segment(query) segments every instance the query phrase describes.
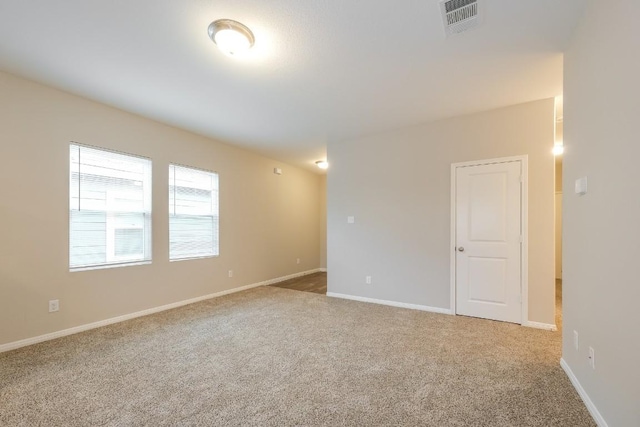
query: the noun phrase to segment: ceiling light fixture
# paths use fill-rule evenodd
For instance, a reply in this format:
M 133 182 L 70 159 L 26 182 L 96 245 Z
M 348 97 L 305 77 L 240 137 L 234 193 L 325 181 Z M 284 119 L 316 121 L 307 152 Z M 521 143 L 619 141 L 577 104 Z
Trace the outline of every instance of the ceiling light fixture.
M 232 55 L 248 50 L 253 46 L 255 41 L 254 36 L 250 29 L 246 26 L 239 22 L 227 19 L 220 19 L 211 23 L 208 28 L 208 33 L 210 38 L 225 54 Z
M 319 168 L 323 169 L 327 169 L 328 167 L 328 162 L 325 160 L 318 160 L 320 161 L 316 161 L 315 163 Z

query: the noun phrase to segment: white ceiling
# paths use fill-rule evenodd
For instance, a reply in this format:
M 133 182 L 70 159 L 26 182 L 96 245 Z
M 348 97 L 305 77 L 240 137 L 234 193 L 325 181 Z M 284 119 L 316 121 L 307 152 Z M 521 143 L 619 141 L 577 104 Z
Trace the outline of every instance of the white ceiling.
M 0 68 L 101 102 L 217 139 L 250 148 L 282 161 L 314 169 L 314 161 L 325 157 L 326 141 L 338 141 L 428 121 L 559 95 L 562 90 L 562 51 L 585 6 L 586 0 L 481 0 L 485 15 L 481 27 L 445 40 L 437 0 L 122 0 L 100 1 L 74 0 L 1 0 L 0 5 Z M 207 36 L 208 23 L 219 18 L 235 19 L 252 28 L 257 42 L 248 56 L 234 59 L 221 54 Z

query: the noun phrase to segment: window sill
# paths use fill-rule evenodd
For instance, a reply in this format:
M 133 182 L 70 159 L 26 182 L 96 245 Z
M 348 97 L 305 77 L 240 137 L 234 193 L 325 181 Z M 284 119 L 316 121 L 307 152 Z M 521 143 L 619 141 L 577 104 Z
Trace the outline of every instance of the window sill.
M 111 264 L 106 265 L 88 266 L 84 267 L 70 268 L 69 272 L 78 272 L 94 270 L 98 270 L 115 268 L 135 266 L 152 264 L 151 260 L 148 261 L 130 262 L 129 263 Z
M 206 259 L 211 258 L 215 258 L 219 257 L 219 254 L 215 254 L 217 255 L 212 255 L 198 256 L 182 258 L 171 259 L 168 261 L 173 262 L 186 261 L 191 260 Z

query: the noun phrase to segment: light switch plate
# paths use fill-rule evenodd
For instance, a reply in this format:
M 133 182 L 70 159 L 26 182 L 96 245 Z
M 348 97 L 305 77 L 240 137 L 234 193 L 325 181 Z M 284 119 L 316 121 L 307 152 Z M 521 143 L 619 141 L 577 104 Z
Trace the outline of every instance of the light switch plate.
M 575 181 L 575 193 L 579 195 L 583 195 L 587 194 L 587 177 L 585 176 L 580 178 Z
M 355 223 L 355 217 L 353 216 L 348 216 L 347 219 L 347 223 L 351 224 Z
M 59 300 L 55 299 L 57 300 L 50 300 L 49 303 L 49 312 L 55 312 L 59 311 Z

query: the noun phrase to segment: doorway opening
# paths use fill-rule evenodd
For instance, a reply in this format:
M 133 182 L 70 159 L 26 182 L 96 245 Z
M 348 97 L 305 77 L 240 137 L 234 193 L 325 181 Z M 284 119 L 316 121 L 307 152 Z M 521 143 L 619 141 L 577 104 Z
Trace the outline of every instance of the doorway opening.
M 561 330 L 562 324 L 562 207 L 563 187 L 562 183 L 563 169 L 563 155 L 560 149 L 560 152 L 555 152 L 555 166 L 554 170 L 555 186 L 555 192 L 554 196 L 555 210 L 554 220 L 555 230 L 555 322 L 558 330 Z M 555 146 L 563 146 L 563 101 L 562 96 L 556 97 L 555 110 Z
M 327 293 L 327 272 L 317 272 L 315 273 L 309 274 L 294 278 L 281 282 L 276 283 L 269 286 L 280 288 L 314 293 L 324 295 Z

